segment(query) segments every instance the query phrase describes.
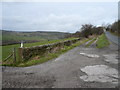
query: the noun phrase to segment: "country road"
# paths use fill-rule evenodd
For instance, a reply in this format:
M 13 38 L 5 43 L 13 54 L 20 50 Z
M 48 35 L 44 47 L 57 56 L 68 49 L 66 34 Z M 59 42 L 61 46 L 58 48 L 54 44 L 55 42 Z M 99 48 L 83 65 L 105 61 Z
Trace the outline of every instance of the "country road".
M 111 42 L 111 44 L 109 47 L 102 49 L 98 49 L 93 45 L 90 46 L 86 48 L 84 45 L 79 46 L 61 55 L 57 58 L 49 61 L 45 63 L 28 67 L 3 67 L 3 71 L 2 72 L 3 76 L 2 85 L 3 88 L 114 88 L 118 87 L 118 50 L 117 45 Z
M 105 33 L 108 39 L 116 44 L 120 46 L 120 37 L 118 37 L 114 35 L 113 36 L 110 32 L 106 31 L 105 32 Z

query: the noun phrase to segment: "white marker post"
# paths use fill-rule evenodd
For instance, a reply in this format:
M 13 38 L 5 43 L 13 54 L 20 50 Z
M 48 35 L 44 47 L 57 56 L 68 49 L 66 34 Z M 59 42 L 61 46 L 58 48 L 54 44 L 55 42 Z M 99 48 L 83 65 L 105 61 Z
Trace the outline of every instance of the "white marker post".
M 23 47 L 23 41 L 21 41 L 21 45 L 19 49 L 19 54 L 20 60 L 23 60 L 23 51 L 22 53 L 23 49 L 22 51 Z
M 23 42 L 21 42 L 21 48 L 23 48 Z

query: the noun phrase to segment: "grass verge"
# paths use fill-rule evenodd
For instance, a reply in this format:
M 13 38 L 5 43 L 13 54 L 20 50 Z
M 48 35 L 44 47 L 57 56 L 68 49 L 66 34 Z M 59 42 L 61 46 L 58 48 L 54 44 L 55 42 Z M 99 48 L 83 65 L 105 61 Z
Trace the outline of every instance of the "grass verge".
M 109 31 L 110 33 L 116 36 L 120 37 L 120 35 L 117 31 L 116 33 L 114 32 Z
M 90 39 L 84 39 L 80 41 L 79 41 L 74 44 L 73 44 L 70 46 L 66 46 L 62 49 L 59 51 L 55 53 L 50 53 L 45 56 L 41 57 L 39 58 L 41 59 L 35 60 L 30 60 L 25 62 L 13 64 L 6 65 L 8 64 L 2 64 L 5 66 L 11 66 L 24 67 L 30 66 L 43 63 L 49 60 L 51 60 L 58 57 L 60 55 L 75 47 L 80 45 L 88 41 Z
M 103 34 L 100 36 L 99 37 L 96 43 L 97 44 L 97 48 L 102 48 L 106 47 L 110 44 L 105 34 Z

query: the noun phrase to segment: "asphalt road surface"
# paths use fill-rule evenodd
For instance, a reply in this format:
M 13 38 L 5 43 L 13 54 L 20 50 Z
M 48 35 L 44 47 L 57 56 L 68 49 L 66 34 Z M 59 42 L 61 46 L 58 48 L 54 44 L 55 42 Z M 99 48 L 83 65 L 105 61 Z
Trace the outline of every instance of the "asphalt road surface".
M 114 88 L 118 87 L 118 49 L 116 44 L 112 43 L 111 44 L 108 48 L 100 49 L 95 48 L 93 44 L 90 46 L 86 48 L 84 45 L 79 46 L 61 55 L 57 58 L 49 61 L 45 63 L 28 67 L 2 67 L 2 87 L 5 88 Z
M 116 44 L 120 46 L 120 37 L 118 37 L 114 35 L 113 36 L 110 32 L 106 31 L 105 32 L 105 33 L 108 39 Z

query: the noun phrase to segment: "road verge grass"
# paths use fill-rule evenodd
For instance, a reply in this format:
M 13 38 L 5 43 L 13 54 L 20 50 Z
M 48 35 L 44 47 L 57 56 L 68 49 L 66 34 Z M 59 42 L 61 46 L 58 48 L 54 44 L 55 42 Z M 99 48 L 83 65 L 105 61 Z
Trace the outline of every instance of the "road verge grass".
M 96 47 L 99 48 L 104 48 L 108 46 L 109 46 L 110 43 L 109 42 L 105 34 L 104 33 L 100 36 L 99 37 L 96 43 Z
M 114 32 L 109 31 L 111 34 L 116 36 L 120 37 L 120 35 L 117 31 L 116 33 Z

